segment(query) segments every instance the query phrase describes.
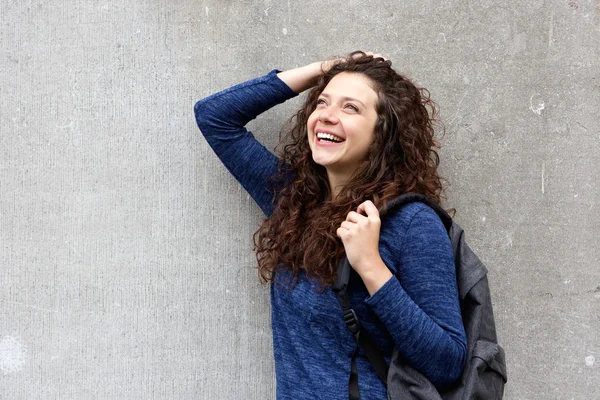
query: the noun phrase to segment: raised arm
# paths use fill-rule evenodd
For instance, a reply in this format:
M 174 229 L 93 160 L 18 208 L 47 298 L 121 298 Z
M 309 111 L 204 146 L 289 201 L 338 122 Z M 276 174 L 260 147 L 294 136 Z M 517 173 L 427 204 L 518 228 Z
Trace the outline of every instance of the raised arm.
M 273 194 L 266 180 L 277 172 L 277 157 L 256 140 L 253 134 L 245 129 L 245 125 L 260 114 L 276 105 L 296 96 L 303 91 L 315 85 L 318 79 L 335 61 L 326 61 L 313 63 L 286 71 L 273 70 L 264 76 L 250 80 L 219 92 L 197 102 L 194 108 L 197 124 L 209 144 L 226 167 L 248 192 L 268 217 L 273 210 L 272 198 Z
M 253 198 L 267 216 L 271 214 L 273 208 L 272 201 L 273 194 L 267 182 L 268 178 L 276 173 L 277 163 L 277 157 L 269 151 L 255 139 L 254 135 L 245 128 L 246 124 L 263 112 L 297 95 L 293 90 L 277 77 L 277 70 L 273 70 L 267 75 L 250 80 L 219 92 L 197 102 L 194 107 L 197 124 L 208 143 L 225 166 Z

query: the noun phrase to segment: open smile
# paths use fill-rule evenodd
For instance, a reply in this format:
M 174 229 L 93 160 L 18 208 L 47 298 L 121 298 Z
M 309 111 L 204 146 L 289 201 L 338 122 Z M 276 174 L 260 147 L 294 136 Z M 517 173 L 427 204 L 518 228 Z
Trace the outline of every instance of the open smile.
M 321 131 L 317 131 L 315 137 L 315 143 L 322 146 L 330 146 L 342 143 L 346 140 L 332 133 L 328 132 Z

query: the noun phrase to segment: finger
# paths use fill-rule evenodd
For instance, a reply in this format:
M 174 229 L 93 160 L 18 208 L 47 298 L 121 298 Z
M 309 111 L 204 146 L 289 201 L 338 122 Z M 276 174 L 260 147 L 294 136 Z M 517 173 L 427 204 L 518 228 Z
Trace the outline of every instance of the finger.
M 366 204 L 368 200 L 360 204 L 357 208 L 357 213 L 361 214 L 368 215 L 366 211 Z
M 340 226 L 340 228 L 342 228 L 348 231 L 355 225 L 354 223 L 346 221 L 343 221 Z
M 365 218 L 364 216 L 359 214 L 359 213 L 352 211 L 350 211 L 347 216 L 346 221 L 349 221 L 357 223 L 358 222 L 363 218 Z
M 370 56 L 374 58 L 378 58 L 379 57 L 383 58 L 384 57 L 380 54 L 369 51 L 364 53 L 366 56 Z M 359 55 L 358 55 L 359 57 L 361 56 Z
M 368 56 L 372 56 L 374 58 L 383 58 L 385 61 L 386 59 L 382 54 L 378 53 L 375 53 L 370 51 L 365 53 Z
M 360 215 L 360 213 L 364 213 L 368 217 L 379 217 L 379 212 L 377 208 L 369 199 L 358 206 L 357 211 Z
M 373 57 L 373 59 L 380 58 L 382 59 L 389 64 L 390 67 L 392 64 L 392 62 L 386 58 L 386 57 L 379 53 L 375 53 L 370 51 L 366 52 L 363 53 L 366 54 L 364 55 Z M 352 58 L 357 59 L 361 57 L 363 56 L 359 54 L 357 54 Z
M 368 57 L 379 58 L 385 58 L 380 54 L 369 51 L 366 52 L 364 52 L 364 56 Z M 353 58 L 356 59 L 363 57 L 363 55 L 361 54 L 355 54 Z
M 372 54 L 372 55 L 374 59 L 379 58 L 383 59 L 386 62 L 391 66 L 392 65 L 392 61 L 388 59 L 384 56 L 382 54 L 376 53 L 377 54 Z

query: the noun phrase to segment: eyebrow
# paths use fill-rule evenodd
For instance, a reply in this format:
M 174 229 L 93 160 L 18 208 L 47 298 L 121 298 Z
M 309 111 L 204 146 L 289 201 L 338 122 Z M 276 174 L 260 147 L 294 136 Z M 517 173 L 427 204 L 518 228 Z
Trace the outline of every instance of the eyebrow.
M 344 101 L 354 101 L 359 103 L 364 107 L 366 107 L 364 103 L 357 99 L 349 97 L 344 96 L 340 98 Z M 328 99 L 332 96 L 326 93 L 322 93 L 319 95 Z

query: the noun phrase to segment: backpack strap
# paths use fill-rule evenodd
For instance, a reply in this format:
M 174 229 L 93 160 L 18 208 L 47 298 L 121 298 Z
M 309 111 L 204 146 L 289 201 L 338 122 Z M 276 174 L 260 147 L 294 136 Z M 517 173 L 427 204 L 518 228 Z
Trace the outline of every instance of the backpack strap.
M 387 386 L 388 365 L 381 353 L 374 344 L 367 332 L 362 327 L 355 312 L 352 308 L 347 290 L 352 268 L 346 257 L 338 264 L 337 277 L 332 288 L 342 309 L 344 321 L 355 339 L 357 343 L 357 345 L 352 355 L 351 364 L 351 371 L 349 381 L 349 400 L 360 400 L 360 395 L 358 385 L 358 375 L 356 367 L 356 356 L 361 345 L 367 357 L 383 383 Z M 392 210 L 414 202 L 421 202 L 432 208 L 438 215 L 442 221 L 447 231 L 450 232 L 452 225 L 452 219 L 438 204 L 423 195 L 414 193 L 406 193 L 390 201 L 384 208 L 380 210 L 380 217 L 388 213 Z
M 332 288 L 342 309 L 344 322 L 354 337 L 356 342 L 356 347 L 352 354 L 351 363 L 351 371 L 349 379 L 349 400 L 360 400 L 360 394 L 358 384 L 358 373 L 356 365 L 356 358 L 358 353 L 359 347 L 363 348 L 370 362 L 376 371 L 380 379 L 386 384 L 387 378 L 388 366 L 384 358 L 373 343 L 367 332 L 363 330 L 360 322 L 355 312 L 352 308 L 347 290 L 352 268 L 346 257 L 339 263 L 337 278 Z

